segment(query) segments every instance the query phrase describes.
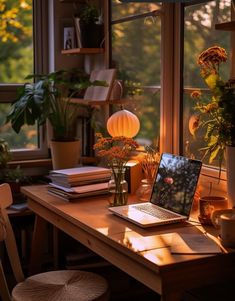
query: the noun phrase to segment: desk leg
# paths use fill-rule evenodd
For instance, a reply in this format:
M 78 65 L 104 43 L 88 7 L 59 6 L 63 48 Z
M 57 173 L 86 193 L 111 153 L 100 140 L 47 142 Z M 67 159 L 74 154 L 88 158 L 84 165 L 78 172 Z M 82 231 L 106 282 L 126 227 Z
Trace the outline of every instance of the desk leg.
M 182 293 L 178 292 L 180 293 L 172 292 L 168 292 L 164 294 L 163 292 L 163 295 L 161 297 L 161 301 L 181 301 L 182 299 Z
M 32 240 L 31 252 L 29 268 L 29 275 L 33 275 L 40 272 L 41 271 L 42 253 L 44 249 L 44 245 L 46 240 L 47 230 L 47 222 L 43 219 L 40 216 L 36 215 L 35 220 L 33 235 Z
M 59 265 L 59 261 L 58 257 L 59 259 L 58 246 L 58 233 L 59 229 L 54 226 L 53 227 L 53 261 L 54 269 L 57 270 Z

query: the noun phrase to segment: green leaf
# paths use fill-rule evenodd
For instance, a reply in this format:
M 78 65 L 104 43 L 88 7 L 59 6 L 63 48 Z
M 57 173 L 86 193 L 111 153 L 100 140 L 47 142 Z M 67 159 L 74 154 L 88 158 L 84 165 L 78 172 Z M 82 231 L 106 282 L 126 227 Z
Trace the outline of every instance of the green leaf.
M 216 88 L 217 82 L 219 79 L 219 78 L 218 74 L 209 74 L 209 75 L 205 77 L 205 81 L 208 86 L 211 90 L 214 90 Z
M 210 138 L 210 140 L 208 144 L 208 147 L 212 147 L 216 144 L 218 143 L 218 136 L 211 135 Z
M 217 146 L 210 154 L 209 161 L 210 165 L 216 158 L 219 153 L 220 149 L 221 149 L 219 145 L 217 145 Z

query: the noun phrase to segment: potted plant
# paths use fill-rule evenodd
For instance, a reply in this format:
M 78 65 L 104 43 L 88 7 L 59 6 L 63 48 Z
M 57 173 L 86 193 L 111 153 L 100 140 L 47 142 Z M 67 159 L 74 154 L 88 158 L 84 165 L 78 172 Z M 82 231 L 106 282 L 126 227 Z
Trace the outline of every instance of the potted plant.
M 102 42 L 104 38 L 104 31 L 102 15 L 99 11 L 97 7 L 88 1 L 85 1 L 87 2 L 83 4 L 79 4 L 79 7 L 75 16 L 75 20 L 78 19 L 81 32 L 81 41 L 82 47 L 87 48 L 100 48 L 102 44 Z
M 12 192 L 14 200 L 14 201 L 21 200 L 23 196 L 20 192 L 20 188 L 22 185 L 29 184 L 30 180 L 30 178 L 26 176 L 25 175 L 23 171 L 20 167 L 19 165 L 15 168 L 10 168 L 8 163 L 12 158 L 9 147 L 8 143 L 3 139 L 0 139 L 0 183 L 7 183 L 10 185 Z
M 6 118 L 6 122 L 11 122 L 12 127 L 16 133 L 19 133 L 23 125 L 34 125 L 37 121 L 40 126 L 44 124 L 48 119 L 53 129 L 53 137 L 51 143 L 52 161 L 54 169 L 74 167 L 78 163 L 79 153 L 79 142 L 76 131 L 77 118 L 82 105 L 72 101 L 73 97 L 88 87 L 94 85 L 106 85 L 101 81 L 97 81 L 91 82 L 86 74 L 80 70 L 76 69 L 61 70 L 44 75 L 29 75 L 26 79 L 36 78 L 38 81 L 35 83 L 26 83 L 20 90 L 18 99 L 14 102 L 12 107 Z M 57 155 L 62 155 L 57 159 Z
M 214 46 L 207 49 L 201 53 L 198 59 L 198 63 L 201 68 L 201 75 L 212 94 L 210 99 L 205 99 L 200 91 L 194 91 L 191 95 L 196 101 L 195 109 L 200 113 L 193 117 L 194 122 L 191 125 L 191 131 L 193 132 L 200 126 L 206 129 L 205 137 L 204 138 L 207 146 L 201 150 L 204 151 L 204 156 L 209 156 L 209 164 L 218 157 L 221 173 L 221 167 L 222 161 L 226 154 L 227 176 L 227 183 L 228 195 L 231 206 L 235 207 L 235 187 L 234 183 L 235 179 L 235 79 L 223 80 L 220 74 L 220 64 L 227 62 L 227 54 L 224 48 L 218 46 Z
M 0 170 L 2 171 L 7 167 L 7 163 L 11 160 L 11 157 L 9 148 L 8 144 L 4 139 L 0 138 Z

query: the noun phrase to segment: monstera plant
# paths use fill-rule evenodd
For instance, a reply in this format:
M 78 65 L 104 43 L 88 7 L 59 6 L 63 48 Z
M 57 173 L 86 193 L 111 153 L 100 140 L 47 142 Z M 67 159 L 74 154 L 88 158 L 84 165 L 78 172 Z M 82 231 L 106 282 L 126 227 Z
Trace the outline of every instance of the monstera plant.
M 85 89 L 91 86 L 104 86 L 106 82 L 100 81 L 91 82 L 88 76 L 82 71 L 78 69 L 70 69 L 68 70 L 61 70 L 44 75 L 29 75 L 26 79 L 30 80 L 35 79 L 36 83 L 26 83 L 19 91 L 19 96 L 12 106 L 10 111 L 7 116 L 6 122 L 11 122 L 12 127 L 16 133 L 19 133 L 23 125 L 35 125 L 33 124 L 43 125 L 48 119 L 52 127 L 53 135 L 51 145 L 56 144 L 53 142 L 59 142 L 59 151 L 63 153 L 63 157 L 71 158 L 71 156 L 65 153 L 62 149 L 62 142 L 74 142 L 69 147 L 67 143 L 66 153 L 69 149 L 79 154 L 78 146 L 72 145 L 79 140 L 76 133 L 76 128 L 77 118 L 83 105 L 72 100 L 74 97 L 81 94 Z M 73 167 L 65 165 L 65 167 L 62 163 L 53 168 L 61 168 Z M 77 159 L 70 164 L 74 165 Z M 52 150 L 52 160 L 53 158 L 53 148 Z

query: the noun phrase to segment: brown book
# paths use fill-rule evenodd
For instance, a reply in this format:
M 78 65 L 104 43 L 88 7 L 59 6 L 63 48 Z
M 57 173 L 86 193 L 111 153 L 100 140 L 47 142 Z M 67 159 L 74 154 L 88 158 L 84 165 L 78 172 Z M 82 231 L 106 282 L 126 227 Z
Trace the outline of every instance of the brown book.
M 130 194 L 134 194 L 138 188 L 143 177 L 142 168 L 140 163 L 136 160 L 129 160 L 126 165 L 126 167 L 125 178 L 128 183 L 128 191 Z

